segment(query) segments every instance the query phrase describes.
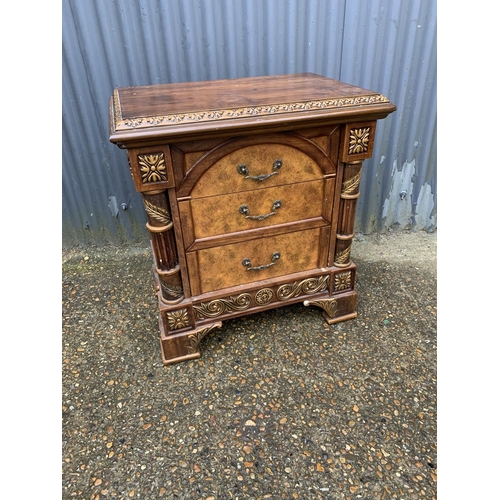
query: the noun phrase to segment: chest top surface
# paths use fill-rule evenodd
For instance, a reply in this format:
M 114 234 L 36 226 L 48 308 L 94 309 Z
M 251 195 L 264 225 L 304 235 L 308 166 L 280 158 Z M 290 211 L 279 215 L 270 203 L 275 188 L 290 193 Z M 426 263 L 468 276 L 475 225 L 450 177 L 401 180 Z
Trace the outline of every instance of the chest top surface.
M 110 142 L 121 143 L 155 137 L 178 137 L 200 133 L 215 129 L 240 128 L 250 129 L 255 127 L 315 119 L 342 119 L 351 115 L 361 119 L 374 119 L 383 118 L 396 109 L 385 96 L 376 92 L 311 73 L 255 77 L 197 82 L 176 83 L 134 87 L 123 87 L 115 89 L 110 104 Z

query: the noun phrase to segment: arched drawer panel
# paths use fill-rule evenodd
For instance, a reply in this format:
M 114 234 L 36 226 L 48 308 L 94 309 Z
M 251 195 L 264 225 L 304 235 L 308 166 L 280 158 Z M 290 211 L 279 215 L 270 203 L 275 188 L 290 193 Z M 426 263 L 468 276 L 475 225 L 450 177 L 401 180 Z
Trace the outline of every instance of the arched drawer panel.
M 335 175 L 335 166 L 324 152 L 313 142 L 305 138 L 291 134 L 271 134 L 267 136 L 246 137 L 231 140 L 213 149 L 205 155 L 190 169 L 178 191 L 178 198 L 188 197 L 197 198 L 240 192 L 320 179 L 327 175 Z

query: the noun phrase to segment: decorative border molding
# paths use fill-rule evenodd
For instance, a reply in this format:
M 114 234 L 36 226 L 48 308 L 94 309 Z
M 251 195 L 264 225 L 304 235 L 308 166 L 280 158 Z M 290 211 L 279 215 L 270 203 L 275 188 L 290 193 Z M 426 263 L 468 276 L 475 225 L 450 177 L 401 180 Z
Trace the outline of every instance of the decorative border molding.
M 207 111 L 144 117 L 122 118 L 118 90 L 114 89 L 113 93 L 115 117 L 115 130 L 123 130 L 161 126 L 177 125 L 182 123 L 205 122 L 239 118 L 250 116 L 274 115 L 307 110 L 322 110 L 335 109 L 363 105 L 390 103 L 389 99 L 381 94 L 374 94 L 334 99 L 307 101 L 259 106 L 252 106 L 240 108 L 222 109 Z
M 236 311 L 242 311 L 248 309 L 254 303 L 262 306 L 270 303 L 275 299 L 278 301 L 284 301 L 304 295 L 311 295 L 320 292 L 325 291 L 328 287 L 330 275 L 325 275 L 285 284 L 279 286 L 275 294 L 271 288 L 263 288 L 251 293 L 245 293 L 227 298 L 216 299 L 206 303 L 201 303 L 198 305 L 193 305 L 196 319 L 201 320 L 205 318 L 212 318 Z

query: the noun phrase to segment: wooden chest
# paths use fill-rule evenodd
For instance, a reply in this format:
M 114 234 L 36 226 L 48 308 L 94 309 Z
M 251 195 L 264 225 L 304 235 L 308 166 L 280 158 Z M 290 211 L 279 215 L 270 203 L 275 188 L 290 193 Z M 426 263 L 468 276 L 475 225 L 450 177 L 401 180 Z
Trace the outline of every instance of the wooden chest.
M 130 170 L 136 189 L 142 194 L 154 259 L 153 271 L 158 296 L 160 339 L 163 362 L 167 364 L 200 357 L 200 340 L 225 319 L 301 302 L 321 308 L 328 324 L 356 317 L 355 265 L 350 257 L 362 164 L 372 153 L 377 119 L 384 118 L 397 108 L 381 94 L 317 75 L 303 74 L 120 88 L 116 89 L 110 101 L 110 141 L 127 150 Z

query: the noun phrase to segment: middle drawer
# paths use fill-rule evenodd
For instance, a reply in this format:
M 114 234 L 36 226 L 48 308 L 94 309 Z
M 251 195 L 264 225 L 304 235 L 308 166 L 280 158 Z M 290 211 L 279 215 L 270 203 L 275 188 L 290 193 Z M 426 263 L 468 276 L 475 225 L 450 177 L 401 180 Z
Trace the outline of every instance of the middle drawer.
M 192 225 L 192 240 L 243 231 L 314 218 L 323 216 L 324 179 L 314 181 L 243 192 L 218 196 L 192 199 L 188 201 L 179 202 L 179 209 L 182 214 L 190 210 Z

